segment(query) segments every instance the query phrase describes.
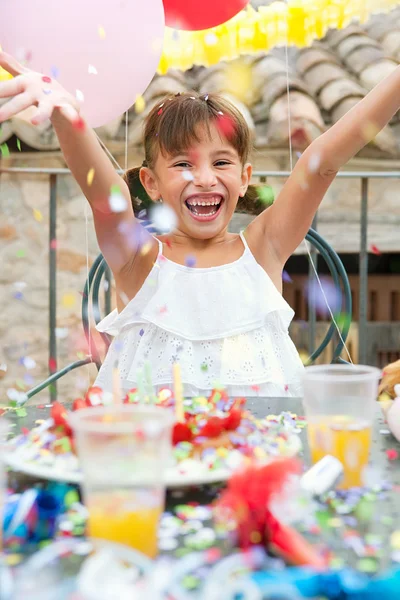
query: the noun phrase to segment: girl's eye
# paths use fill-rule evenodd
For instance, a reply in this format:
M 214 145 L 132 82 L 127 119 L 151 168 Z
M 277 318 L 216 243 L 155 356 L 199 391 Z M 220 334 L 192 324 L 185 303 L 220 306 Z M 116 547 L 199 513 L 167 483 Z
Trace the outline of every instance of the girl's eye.
M 216 166 L 222 166 L 229 165 L 230 163 L 229 161 L 225 160 L 220 160 L 215 163 Z
M 173 166 L 177 167 L 188 168 L 190 167 L 190 164 L 187 162 L 182 161 L 182 162 L 177 163 Z

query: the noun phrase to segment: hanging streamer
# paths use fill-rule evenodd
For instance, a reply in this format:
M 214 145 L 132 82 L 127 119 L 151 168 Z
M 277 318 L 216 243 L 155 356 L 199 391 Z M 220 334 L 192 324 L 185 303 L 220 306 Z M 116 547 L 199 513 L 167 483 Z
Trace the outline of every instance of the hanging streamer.
M 339 326 L 333 312 L 318 274 L 317 268 L 311 256 L 310 245 L 305 238 L 304 242 L 310 263 L 312 268 L 331 319 L 334 324 L 343 347 L 347 354 L 351 365 L 353 362 L 349 350 L 344 340 Z M 288 128 L 289 152 L 290 172 L 293 172 L 293 155 L 291 134 L 292 136 L 291 127 L 291 114 L 290 91 L 289 68 L 289 31 L 288 12 L 286 12 L 287 17 L 286 26 L 287 36 L 285 46 L 285 57 L 286 79 L 287 95 L 288 117 Z

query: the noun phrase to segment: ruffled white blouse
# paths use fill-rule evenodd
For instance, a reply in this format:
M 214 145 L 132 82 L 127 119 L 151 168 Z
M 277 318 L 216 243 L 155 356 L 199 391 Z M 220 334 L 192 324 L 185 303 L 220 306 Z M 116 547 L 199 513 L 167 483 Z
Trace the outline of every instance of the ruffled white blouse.
M 150 371 L 155 390 L 172 385 L 173 363 L 180 363 L 185 396 L 206 395 L 216 386 L 223 386 L 231 396 L 300 396 L 303 365 L 288 332 L 288 328 L 294 313 L 252 254 L 242 233 L 239 233 L 244 245 L 244 252 L 238 260 L 224 265 L 206 268 L 192 268 L 175 263 L 163 256 L 162 243 L 158 240 L 159 250 L 156 262 L 138 293 L 119 314 L 116 308 L 98 324 L 97 330 L 115 336 L 95 383 L 107 391 L 112 391 L 112 373 L 115 363 L 119 365 L 122 389 L 127 390 L 137 387 L 138 375 L 145 368 Z

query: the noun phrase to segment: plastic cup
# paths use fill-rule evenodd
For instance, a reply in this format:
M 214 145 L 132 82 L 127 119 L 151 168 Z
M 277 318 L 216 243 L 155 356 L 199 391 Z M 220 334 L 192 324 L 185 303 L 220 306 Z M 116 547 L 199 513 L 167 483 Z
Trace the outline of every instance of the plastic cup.
M 344 476 L 339 487 L 344 488 L 363 486 L 363 473 L 368 464 L 375 405 L 378 393 L 378 387 L 381 371 L 374 367 L 358 365 L 322 365 L 305 368 L 303 389 L 304 393 L 303 403 L 308 426 L 307 430 L 312 462 L 316 463 L 326 455 L 333 455 L 343 464 Z
M 157 536 L 159 519 L 164 507 L 165 496 L 164 471 L 171 454 L 171 431 L 174 420 L 173 414 L 165 408 L 151 406 L 121 405 L 83 409 L 73 413 L 70 418 L 70 424 L 74 431 L 79 458 L 84 477 L 83 484 L 83 494 L 85 503 L 89 513 L 88 528 L 90 537 L 107 540 L 129 546 L 153 558 L 157 553 Z

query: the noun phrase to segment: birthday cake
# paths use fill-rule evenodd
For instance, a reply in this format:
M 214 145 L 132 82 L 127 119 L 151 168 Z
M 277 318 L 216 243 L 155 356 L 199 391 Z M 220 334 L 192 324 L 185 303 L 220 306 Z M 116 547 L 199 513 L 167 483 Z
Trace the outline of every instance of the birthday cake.
M 173 452 L 173 463 L 167 471 L 166 480 L 167 486 L 226 480 L 233 471 L 255 462 L 262 464 L 277 456 L 294 456 L 301 450 L 301 443 L 298 434 L 303 422 L 290 412 L 258 419 L 245 409 L 245 398 L 229 398 L 223 390 L 214 390 L 209 397 L 197 397 L 183 400 L 183 418 L 175 423 L 172 434 Z M 24 429 L 8 442 L 7 462 L 13 468 L 36 474 L 40 472 L 50 478 L 79 483 L 81 476 L 73 434 L 68 421 L 70 411 L 112 403 L 112 397 L 97 387 L 91 387 L 84 398 L 76 399 L 70 408 L 56 402 L 51 406 L 49 419 L 37 422 L 35 427 L 30 430 Z M 157 405 L 171 411 L 175 410 L 175 400 L 172 390 L 164 388 L 151 400 Z M 136 390 L 130 390 L 122 402 L 137 404 L 143 401 Z

